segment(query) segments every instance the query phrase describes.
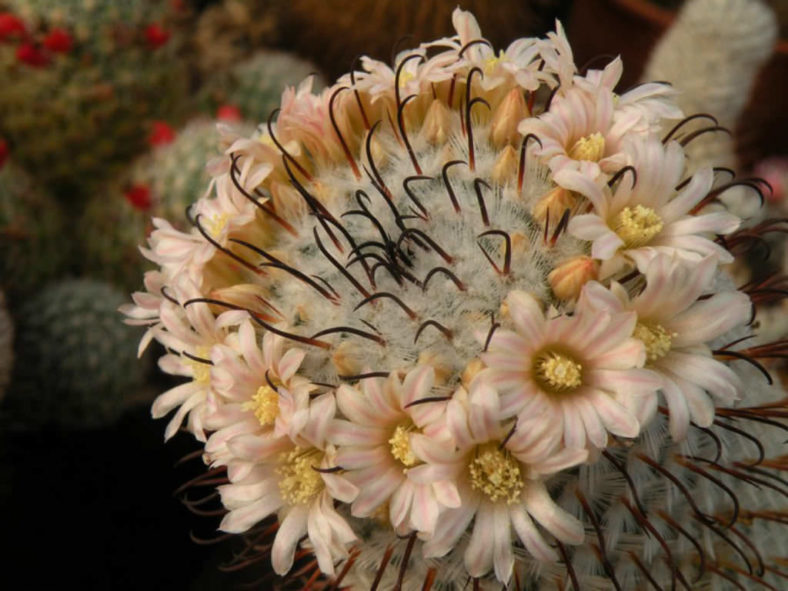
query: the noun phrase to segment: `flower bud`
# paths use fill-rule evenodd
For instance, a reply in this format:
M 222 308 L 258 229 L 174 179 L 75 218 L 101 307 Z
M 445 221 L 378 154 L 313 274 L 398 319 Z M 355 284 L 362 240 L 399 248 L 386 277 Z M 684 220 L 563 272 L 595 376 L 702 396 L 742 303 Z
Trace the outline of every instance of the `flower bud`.
M 498 148 L 508 144 L 516 144 L 519 140 L 521 136 L 518 130 L 518 126 L 521 120 L 528 116 L 528 109 L 523 96 L 522 91 L 518 88 L 513 88 L 506 96 L 495 111 L 491 124 L 491 130 L 490 139 L 493 145 Z
M 587 256 L 578 256 L 569 259 L 558 265 L 548 276 L 548 281 L 555 296 L 562 300 L 573 300 L 578 297 L 583 286 L 587 282 L 598 278 L 599 265 L 597 261 Z
M 570 190 L 557 186 L 541 197 L 532 209 L 532 214 L 542 225 L 546 222 L 548 215 L 552 225 L 556 224 L 567 208 L 572 212 L 578 203 L 578 196 Z

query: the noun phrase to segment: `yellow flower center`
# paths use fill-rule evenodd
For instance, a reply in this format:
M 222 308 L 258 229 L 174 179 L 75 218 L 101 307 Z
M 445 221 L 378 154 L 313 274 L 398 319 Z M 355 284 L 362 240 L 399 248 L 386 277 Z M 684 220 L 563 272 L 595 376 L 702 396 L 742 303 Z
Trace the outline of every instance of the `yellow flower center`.
M 613 229 L 624 242 L 627 248 L 636 248 L 647 244 L 651 239 L 662 231 L 664 225 L 662 219 L 653 209 L 637 204 L 634 208 L 626 207 L 616 216 Z
M 497 442 L 492 442 L 478 446 L 468 466 L 470 481 L 472 488 L 485 494 L 490 501 L 495 502 L 502 500 L 509 504 L 518 503 L 523 486 L 519 463 L 504 449 L 500 449 Z
M 665 356 L 671 349 L 672 338 L 678 335 L 675 333 L 670 333 L 662 326 L 656 323 L 650 324 L 642 323 L 638 322 L 634 331 L 633 336 L 644 343 L 648 360 L 653 361 L 657 360 Z
M 185 363 L 191 367 L 193 374 L 192 380 L 200 384 L 205 385 L 210 384 L 211 364 L 206 361 L 210 359 L 210 349 L 207 347 L 198 347 L 194 355 L 197 358 L 207 360 L 203 361 L 189 357 L 183 356 Z
M 494 55 L 486 59 L 484 63 L 484 72 L 487 74 L 491 73 L 494 70 L 498 63 L 502 61 L 504 57 L 504 51 L 500 50 L 498 56 Z
M 211 216 L 206 223 L 206 229 L 213 238 L 218 239 L 222 231 L 223 231 L 229 220 L 229 216 L 226 212 L 221 214 Z
M 400 88 L 404 88 L 408 82 L 409 82 L 416 77 L 412 72 L 406 71 L 401 71 L 399 78 L 399 84 Z
M 421 462 L 413 453 L 409 441 L 410 433 L 415 430 L 415 426 L 411 423 L 397 426 L 388 442 L 389 443 L 392 456 L 407 468 L 409 468 Z
M 276 391 L 267 384 L 260 387 L 250 401 L 247 402 L 242 405 L 242 410 L 252 410 L 262 427 L 272 425 L 275 421 L 279 414 L 279 397 Z
M 534 366 L 534 376 L 539 385 L 548 392 L 553 394 L 570 392 L 582 385 L 582 365 L 568 355 L 551 351 L 537 356 Z
M 315 448 L 306 449 L 296 446 L 292 451 L 279 454 L 279 465 L 274 471 L 281 476 L 279 483 L 280 494 L 285 501 L 292 505 L 305 504 L 313 498 L 323 489 L 324 485 L 321 474 L 312 468 L 319 466 L 324 453 Z
M 582 137 L 578 139 L 568 152 L 568 156 L 575 160 L 582 160 L 596 162 L 600 160 L 604 155 L 605 149 L 605 139 L 598 131 L 587 136 Z

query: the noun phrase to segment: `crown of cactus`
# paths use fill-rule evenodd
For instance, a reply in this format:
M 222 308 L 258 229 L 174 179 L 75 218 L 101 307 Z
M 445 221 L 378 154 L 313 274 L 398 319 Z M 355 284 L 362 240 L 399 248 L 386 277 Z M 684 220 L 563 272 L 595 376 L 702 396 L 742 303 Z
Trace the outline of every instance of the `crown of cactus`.
M 187 94 L 187 76 L 177 57 L 181 41 L 171 22 L 173 15 L 168 1 L 131 0 L 122 2 L 111 0 L 4 0 L 8 11 L 2 15 L 18 23 L 20 34 L 6 37 L 0 45 L 0 130 L 13 146 L 19 162 L 40 178 L 58 188 L 71 200 L 75 197 L 74 189 L 93 187 L 103 178 L 108 178 L 133 155 L 144 147 L 146 120 L 166 117 L 184 105 Z
M 6 291 L 12 301 L 18 296 L 29 292 L 62 272 L 70 259 L 69 254 L 71 240 L 66 234 L 62 208 L 49 194 L 37 187 L 29 175 L 20 169 L 12 158 L 6 162 L 0 162 L 0 287 Z
M 110 187 L 107 194 L 93 199 L 88 203 L 80 227 L 89 228 L 82 241 L 85 268 L 91 269 L 91 274 L 131 288 L 139 286 L 145 261 L 140 254 L 138 246 L 145 238 L 151 227 L 151 216 L 164 217 L 172 221 L 180 230 L 188 227 L 187 210 L 206 189 L 211 177 L 206 167 L 221 154 L 222 145 L 235 137 L 229 127 L 224 128 L 225 138 L 218 132 L 216 120 L 197 119 L 190 122 L 172 138 L 156 146 L 136 161 L 121 182 Z
M 139 331 L 118 322 L 118 307 L 124 300 L 123 294 L 112 285 L 89 279 L 68 279 L 51 284 L 21 305 L 15 316 L 17 320 L 15 349 L 17 362 L 5 402 L 12 421 L 31 426 L 55 424 L 68 428 L 87 428 L 109 425 L 139 399 L 146 367 L 136 359 Z
M 14 332 L 12 319 L 7 309 L 5 297 L 2 291 L 0 291 L 0 398 L 2 398 L 10 381 L 14 358 L 13 351 L 13 338 Z
M 155 338 L 168 349 L 159 366 L 187 381 L 156 398 L 154 418 L 173 412 L 165 438 L 184 428 L 204 444 L 208 486 L 221 479 L 222 531 L 250 535 L 238 567 L 268 548 L 274 572 L 334 588 L 463 589 L 540 588 L 624 589 L 776 581 L 787 575 L 783 566 L 786 511 L 781 442 L 787 403 L 758 358 L 782 354 L 785 344 L 748 346 L 752 299 L 734 286 L 721 268 L 753 237 L 736 216 L 712 204 L 726 187 L 710 167 L 686 176 L 684 144 L 693 140 L 669 86 L 655 83 L 616 93 L 621 61 L 579 75 L 561 27 L 544 39 L 520 39 L 498 53 L 483 38 L 473 15 L 458 9 L 452 15 L 457 34 L 399 54 L 393 68 L 371 59 L 318 95 L 308 81 L 284 94 L 277 120 L 228 148 L 224 171 L 217 170 L 212 192 L 192 208 L 194 227 L 186 233 L 157 218 L 146 255 L 160 268 L 145 275 L 145 287 L 124 310 L 130 323 L 149 326 L 143 344 Z M 667 118 L 679 121 L 665 138 L 656 133 Z
M 318 69 L 315 65 L 294 55 L 285 52 L 264 50 L 258 52 L 248 59 L 237 64 L 227 73 L 214 74 L 213 79 L 209 80 L 201 92 L 201 101 L 212 112 L 221 105 L 227 104 L 237 106 L 245 119 L 256 121 L 265 120 L 273 109 L 279 106 L 283 90 L 288 86 L 297 84 L 314 73 L 317 77 L 313 88 L 322 89 L 325 85 L 317 73 Z
M 707 113 L 714 117 L 713 121 L 725 128 L 717 131 L 734 130 L 744 107 L 749 99 L 755 79 L 760 69 L 772 53 L 777 37 L 777 25 L 774 12 L 763 2 L 749 0 L 690 0 L 684 4 L 673 23 L 656 47 L 645 70 L 644 80 L 667 80 L 680 92 L 676 98 L 678 105 L 687 113 Z M 702 166 L 724 166 L 737 168 L 734 150 L 734 138 L 724 133 L 710 133 L 696 139 L 688 149 L 692 158 L 692 172 Z M 730 207 L 736 206 L 743 218 L 758 215 L 757 204 L 740 191 L 726 195 L 726 201 Z

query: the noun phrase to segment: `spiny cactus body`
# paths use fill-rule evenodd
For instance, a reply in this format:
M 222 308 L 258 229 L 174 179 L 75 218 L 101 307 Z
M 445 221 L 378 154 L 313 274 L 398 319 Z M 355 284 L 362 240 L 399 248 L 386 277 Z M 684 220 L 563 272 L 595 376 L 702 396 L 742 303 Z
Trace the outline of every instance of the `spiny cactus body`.
M 201 102 L 211 112 L 223 105 L 232 105 L 238 108 L 245 119 L 252 121 L 266 121 L 270 113 L 279 106 L 282 93 L 287 86 L 295 86 L 308 76 L 314 74 L 316 78 L 314 87 L 317 91 L 325 86 L 315 65 L 294 55 L 285 52 L 264 50 L 237 64 L 228 72 L 216 72 L 201 91 Z
M 13 379 L 6 401 L 8 416 L 13 423 L 33 427 L 53 424 L 67 428 L 89 428 L 109 425 L 138 399 L 146 367 L 136 359 L 139 332 L 118 322 L 117 309 L 124 299 L 122 293 L 108 284 L 89 279 L 61 280 L 45 288 L 21 305 L 17 313 L 16 360 Z
M 36 184 L 31 177 L 11 160 L 0 166 L 0 287 L 6 291 L 13 302 L 17 297 L 29 293 L 66 270 L 73 238 L 67 234 L 64 213 L 60 204 Z
M 10 142 L 19 161 L 38 178 L 52 185 L 67 199 L 74 202 L 79 196 L 75 191 L 86 191 L 117 172 L 131 156 L 142 150 L 150 119 L 165 118 L 183 108 L 187 95 L 187 74 L 178 57 L 181 42 L 169 19 L 171 15 L 168 2 L 139 0 L 116 2 L 112 0 L 25 1 L 7 0 L 4 4 L 25 29 L 24 35 L 0 44 L 0 131 Z
M 185 233 L 158 219 L 145 253 L 160 269 L 145 275 L 145 286 L 124 312 L 168 348 L 159 366 L 186 380 L 155 400 L 153 417 L 174 413 L 164 433 L 169 439 L 183 426 L 205 445 L 203 459 L 212 466 L 198 486 L 220 482 L 221 530 L 250 536 L 236 566 L 257 560 L 255 547 L 269 553 L 276 574 L 325 581 L 326 588 L 465 589 L 629 589 L 766 582 L 779 585 L 785 548 L 769 542 L 768 531 L 785 532 L 783 431 L 787 403 L 758 359 L 784 354 L 785 343 L 750 346 L 752 306 L 762 294 L 736 288 L 723 269 L 753 234 L 716 202 L 724 183 L 711 168 L 687 169 L 685 145 L 694 139 L 668 85 L 653 83 L 618 94 L 621 60 L 579 75 L 561 28 L 546 39 L 520 39 L 499 53 L 484 39 L 473 16 L 459 9 L 452 16 L 457 35 L 399 54 L 393 67 L 371 59 L 318 95 L 307 82 L 284 93 L 278 119 L 228 147 L 225 167 L 192 210 L 194 227 Z M 750 495 L 749 488 L 764 481 L 778 494 Z M 667 119 L 675 129 L 666 139 L 660 131 Z

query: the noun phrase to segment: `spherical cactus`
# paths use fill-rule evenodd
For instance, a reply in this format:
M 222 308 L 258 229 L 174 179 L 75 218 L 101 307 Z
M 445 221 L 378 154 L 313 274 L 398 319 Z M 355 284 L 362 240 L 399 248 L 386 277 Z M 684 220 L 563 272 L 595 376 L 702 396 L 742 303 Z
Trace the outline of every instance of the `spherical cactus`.
M 97 186 L 101 179 L 111 177 L 133 155 L 143 149 L 148 120 L 165 117 L 182 108 L 187 97 L 187 74 L 179 59 L 180 37 L 172 24 L 171 3 L 165 1 L 132 0 L 121 2 L 110 0 L 11 0 L 4 3 L 24 28 L 23 36 L 0 44 L 0 130 L 10 142 L 20 163 L 38 178 L 50 184 L 72 202 L 82 194 L 74 191 Z
M 69 254 L 74 238 L 67 233 L 61 205 L 37 185 L 30 176 L 19 168 L 12 159 L 0 165 L 0 287 L 5 290 L 12 301 L 36 288 L 64 271 L 70 259 Z
M 263 47 L 270 47 L 278 43 L 281 27 L 282 13 L 286 3 L 279 0 L 221 0 L 203 11 L 198 21 L 192 41 L 198 69 L 206 77 L 214 76 L 218 72 L 225 72 Z
M 749 0 L 690 0 L 685 2 L 676 19 L 655 48 L 644 72 L 644 80 L 662 80 L 670 82 L 680 93 L 677 97 L 678 105 L 688 114 L 705 113 L 713 116 L 699 119 L 697 128 L 721 126 L 730 131 L 728 136 L 718 128 L 694 141 L 688 149 L 692 156 L 692 165 L 696 168 L 709 165 L 737 168 L 734 146 L 735 139 L 732 135 L 741 114 L 750 97 L 750 92 L 760 70 L 773 51 L 777 35 L 777 25 L 774 13 L 764 2 Z M 738 202 L 739 214 L 748 218 L 758 214 L 757 208 L 747 207 L 753 202 L 745 195 L 734 193 L 725 196 L 732 207 L 731 199 Z
M 202 97 L 201 101 L 211 113 L 219 106 L 226 104 L 238 107 L 244 118 L 253 121 L 266 121 L 271 112 L 279 106 L 284 89 L 288 86 L 295 86 L 312 73 L 316 76 L 314 88 L 318 90 L 325 86 L 315 65 L 286 52 L 264 50 L 239 63 L 226 73 L 214 74 L 213 78 L 207 82 L 201 93 Z
M 141 283 L 141 272 L 146 266 L 138 247 L 152 228 L 152 217 L 166 218 L 181 230 L 188 227 L 187 210 L 207 188 L 211 177 L 207 169 L 209 163 L 221 154 L 222 138 L 215 120 L 197 119 L 187 124 L 173 139 L 156 146 L 136 161 L 120 182 L 107 186 L 105 194 L 96 195 L 87 205 L 79 227 L 91 229 L 82 236 L 83 255 L 82 260 L 86 272 L 129 288 L 139 287 Z M 226 130 L 231 135 L 230 129 L 239 127 L 234 124 Z
M 123 294 L 109 284 L 87 279 L 63 280 L 50 285 L 21 305 L 15 315 L 17 325 L 15 349 L 16 357 L 13 379 L 5 401 L 11 422 L 32 427 L 53 424 L 68 428 L 89 428 L 109 425 L 139 399 L 146 367 L 138 361 L 136 341 L 140 338 L 140 331 L 119 321 L 118 308 L 124 300 Z
M 221 531 L 249 535 L 235 567 L 258 560 L 253 547 L 269 553 L 276 574 L 317 581 L 323 574 L 327 587 L 360 589 L 633 589 L 705 586 L 722 589 L 761 581 L 779 587 L 784 568 L 787 513 L 784 442 L 788 402 L 759 359 L 786 354 L 786 342 L 752 345 L 749 321 L 763 294 L 736 288 L 724 270 L 754 234 L 715 202 L 723 188 L 711 167 L 687 173 L 687 146 L 659 131 L 668 119 L 681 135 L 684 119 L 667 84 L 650 83 L 622 93 L 614 91 L 624 68 L 619 58 L 580 75 L 561 27 L 545 39 L 519 39 L 499 53 L 483 38 L 475 17 L 458 8 L 452 16 L 457 35 L 401 53 L 392 67 L 370 58 L 319 95 L 307 82 L 285 93 L 277 120 L 229 147 L 212 191 L 193 206 L 194 228 L 180 233 L 162 221 L 151 234 L 147 254 L 157 267 L 124 311 L 168 349 L 159 366 L 186 381 L 155 399 L 153 417 L 174 413 L 164 432 L 169 439 L 183 426 L 205 445 L 202 459 L 211 466 L 199 488 L 220 482 Z
M 7 308 L 4 294 L 0 290 L 0 400 L 4 395 L 10 380 L 14 357 L 13 350 L 14 332 L 12 319 Z

